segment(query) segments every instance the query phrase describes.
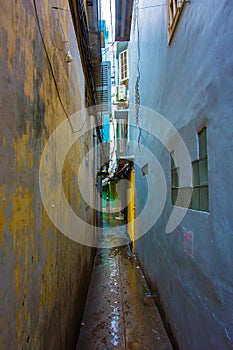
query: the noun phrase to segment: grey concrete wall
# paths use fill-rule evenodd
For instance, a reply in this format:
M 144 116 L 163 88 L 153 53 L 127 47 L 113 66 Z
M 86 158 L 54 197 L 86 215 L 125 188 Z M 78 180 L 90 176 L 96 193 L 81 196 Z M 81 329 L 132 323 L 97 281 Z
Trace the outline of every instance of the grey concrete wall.
M 42 204 L 39 188 L 39 165 L 42 152 L 51 134 L 66 117 L 57 92 L 51 72 L 51 64 L 61 99 L 68 115 L 84 108 L 84 77 L 72 22 L 67 0 L 53 1 L 36 1 L 39 21 L 50 63 L 46 55 L 40 34 L 33 2 L 28 0 L 10 1 L 1 0 L 0 5 L 0 139 L 1 146 L 0 153 L 0 321 L 0 349 L 8 350 L 19 349 L 75 349 L 76 342 L 91 271 L 94 252 L 91 248 L 79 245 L 62 235 L 51 222 Z M 81 142 L 77 142 L 70 151 L 64 165 L 64 191 L 68 200 L 74 211 L 91 224 L 94 214 L 84 205 L 77 187 L 78 166 L 84 155 L 92 145 L 92 135 L 86 135 Z M 71 63 L 66 64 L 66 52 L 70 49 L 74 59 Z M 53 191 L 53 182 L 51 178 L 47 188 L 48 192 Z M 80 118 L 76 128 L 83 126 L 84 117 Z M 51 6 L 59 6 L 65 10 L 54 10 Z M 57 159 L 47 159 L 50 166 Z M 92 167 L 92 162 L 90 158 L 88 167 Z
M 139 1 L 139 36 L 140 61 L 138 61 L 138 32 L 133 20 L 129 49 L 130 71 L 130 92 L 131 102 L 135 102 L 134 95 L 138 62 L 140 68 L 140 96 L 141 104 L 159 112 L 173 124 L 182 136 L 188 148 L 192 160 L 197 159 L 197 133 L 203 125 L 207 126 L 209 190 L 209 213 L 189 209 L 180 225 L 170 234 L 165 234 L 165 227 L 172 209 L 170 190 L 170 159 L 168 151 L 152 138 L 142 134 L 143 144 L 152 150 L 162 165 L 167 183 L 168 191 L 165 205 L 162 215 L 153 228 L 136 243 L 137 251 L 151 285 L 158 290 L 163 307 L 174 335 L 181 349 L 230 349 L 233 345 L 232 310 L 233 298 L 233 281 L 232 276 L 233 222 L 232 218 L 233 206 L 232 194 L 233 178 L 232 174 L 233 170 L 232 154 L 233 144 L 233 52 L 232 48 L 233 40 L 232 24 L 233 20 L 233 11 L 232 2 L 227 0 L 220 1 L 207 0 L 205 1 L 192 1 L 185 6 L 170 46 L 168 46 L 167 23 L 167 6 L 161 6 L 144 9 L 140 8 L 150 5 L 145 1 Z M 137 199 L 137 210 L 140 211 L 140 204 L 145 202 L 146 177 L 142 178 L 139 171 L 136 177 Z M 193 232 L 193 257 L 189 256 L 184 250 L 184 232 Z M 136 161 L 149 164 L 150 173 L 150 159 L 143 159 L 144 155 L 135 149 Z M 140 122 L 142 127 L 148 124 L 146 117 L 142 112 Z M 155 202 L 159 188 L 154 185 Z M 131 112 L 131 120 L 135 119 L 135 114 Z M 152 124 L 148 126 L 153 130 L 156 126 Z M 165 1 L 157 1 L 158 6 Z

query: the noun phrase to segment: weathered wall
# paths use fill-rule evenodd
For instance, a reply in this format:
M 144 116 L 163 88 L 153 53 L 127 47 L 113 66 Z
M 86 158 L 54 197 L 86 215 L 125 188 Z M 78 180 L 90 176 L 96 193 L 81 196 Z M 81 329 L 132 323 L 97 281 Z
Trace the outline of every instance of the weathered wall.
M 152 148 L 163 167 L 168 186 L 166 205 L 160 218 L 151 231 L 137 242 L 137 250 L 146 273 L 153 286 L 158 289 L 163 306 L 174 335 L 181 349 L 231 349 L 233 344 L 232 309 L 233 300 L 232 259 L 233 240 L 232 201 L 233 171 L 232 155 L 233 143 L 233 53 L 232 49 L 233 39 L 232 25 L 233 17 L 232 3 L 227 0 L 219 1 L 207 0 L 205 1 L 194 1 L 186 4 L 171 45 L 167 46 L 167 9 L 163 1 L 156 1 L 159 6 L 139 10 L 140 62 L 140 92 L 141 104 L 156 110 L 172 122 L 183 137 L 193 160 L 197 158 L 196 135 L 202 125 L 207 125 L 209 181 L 209 213 L 192 210 L 188 211 L 183 221 L 173 233 L 165 234 L 165 227 L 172 208 L 170 194 L 170 160 L 168 152 L 156 141 L 145 135 L 141 137 L 147 147 Z M 133 20 L 131 42 L 129 46 L 130 68 L 130 100 L 134 103 L 134 92 L 137 73 L 138 33 Z M 137 201 L 138 211 L 145 196 L 145 179 L 138 173 L 136 178 L 137 188 Z M 193 258 L 184 252 L 184 231 L 191 231 L 193 235 Z M 142 127 L 148 123 L 146 117 L 139 119 Z M 139 1 L 139 8 L 149 5 L 147 1 Z M 153 167 L 147 158 L 140 162 L 149 163 L 149 174 Z M 154 185 L 154 194 L 155 200 L 160 189 Z M 139 157 L 138 150 L 135 150 L 137 163 Z M 150 124 L 151 131 L 156 125 Z
M 68 239 L 53 226 L 42 205 L 38 183 L 40 158 L 45 145 L 50 135 L 61 122 L 66 119 L 51 72 L 51 64 L 61 99 L 68 115 L 84 107 L 84 78 L 76 40 L 69 11 L 52 9 L 52 5 L 68 10 L 68 0 L 50 1 L 35 1 L 37 8 L 41 29 L 49 59 L 46 55 L 40 34 L 33 0 L 4 1 L 0 0 L 0 105 L 1 116 L 0 137 L 0 266 L 0 349 L 74 349 L 76 341 L 91 270 L 94 251 L 92 249 L 78 244 Z M 69 153 L 64 168 L 64 188 L 68 201 L 77 213 L 81 212 L 89 223 L 93 218 L 92 211 L 84 207 L 77 189 L 77 176 L 78 165 L 92 143 L 92 134 L 75 145 Z M 71 50 L 74 60 L 70 64 L 66 63 L 67 48 Z M 47 190 L 52 191 L 53 181 L 50 181 Z M 76 128 L 83 126 L 84 119 L 81 119 Z M 55 158 L 47 162 L 56 162 Z

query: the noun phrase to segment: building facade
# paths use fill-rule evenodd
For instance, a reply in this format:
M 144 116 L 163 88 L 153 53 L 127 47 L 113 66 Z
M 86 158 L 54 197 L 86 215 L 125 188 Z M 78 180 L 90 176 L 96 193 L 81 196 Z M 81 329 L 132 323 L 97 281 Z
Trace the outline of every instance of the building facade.
M 75 348 L 95 253 L 95 249 L 74 242 L 61 233 L 52 223 L 42 203 L 39 185 L 39 168 L 44 149 L 50 137 L 59 125 L 72 115 L 85 108 L 85 87 L 93 98 L 93 85 L 85 51 L 78 37 L 82 28 L 74 25 L 77 12 L 73 11 L 78 2 L 75 1 L 72 14 L 67 0 L 55 1 L 33 1 L 22 0 L 15 2 L 0 1 L 0 42 L 0 68 L 1 74 L 0 95 L 1 117 L 0 138 L 1 142 L 0 165 L 0 271 L 1 289 L 0 312 L 1 316 L 0 349 L 71 349 Z M 83 158 L 94 145 L 93 132 L 87 134 L 72 147 L 66 158 L 63 169 L 63 190 L 72 209 L 87 222 L 94 225 L 95 221 L 92 208 L 87 208 L 78 187 L 79 166 Z M 44 190 L 48 196 L 54 192 L 54 180 L 57 175 L 56 168 L 57 160 L 52 152 L 47 161 L 50 174 Z M 75 133 L 84 126 L 95 129 L 90 120 L 89 115 L 83 112 L 75 125 L 66 124 Z M 94 177 L 95 171 L 91 155 L 85 169 Z M 55 214 L 59 203 L 50 202 Z M 99 134 L 97 129 L 95 141 Z M 65 213 L 62 218 L 66 222 Z
M 145 221 L 149 220 L 159 203 L 164 200 L 164 205 L 160 217 L 147 234 L 136 241 L 136 248 L 145 271 L 153 289 L 159 295 L 163 311 L 173 335 L 180 349 L 230 349 L 233 345 L 232 316 L 233 291 L 232 286 L 232 273 L 233 225 L 232 216 L 233 202 L 231 193 L 233 164 L 231 160 L 233 145 L 233 81 L 232 76 L 233 66 L 232 35 L 233 7 L 228 0 L 219 2 L 207 0 L 203 2 L 189 1 L 158 1 L 150 6 L 144 0 L 134 2 L 134 9 L 129 47 L 130 93 L 130 105 L 134 106 L 130 113 L 130 122 L 136 126 L 131 129 L 131 138 L 143 144 L 158 160 L 163 170 L 167 191 L 165 198 L 161 198 L 160 183 L 158 178 L 159 168 L 153 162 L 153 158 L 147 157 L 145 151 L 136 145 L 133 150 L 135 160 L 140 166 L 136 174 L 136 216 L 143 210 L 148 189 L 147 183 L 153 178 L 154 184 L 153 188 L 154 204 L 145 216 Z M 190 158 L 192 181 L 184 183 L 182 175 L 175 159 L 179 159 L 180 151 L 172 137 L 171 128 L 156 124 L 158 120 L 165 120 L 176 129 L 187 147 Z M 167 224 L 173 208 L 179 213 L 186 211 L 184 218 L 172 232 L 167 233 Z M 160 140 L 152 135 L 160 135 Z

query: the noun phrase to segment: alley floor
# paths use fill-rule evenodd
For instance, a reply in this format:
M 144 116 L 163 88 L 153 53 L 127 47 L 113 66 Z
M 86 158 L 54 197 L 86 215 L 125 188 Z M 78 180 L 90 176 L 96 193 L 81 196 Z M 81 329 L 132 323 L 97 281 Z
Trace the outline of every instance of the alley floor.
M 98 249 L 97 252 L 85 308 L 82 325 L 76 350 L 112 350 L 116 349 L 141 350 L 145 349 L 150 350 L 168 350 L 172 349 L 169 339 L 167 335 L 157 308 L 150 293 L 144 276 L 136 256 L 132 252 L 128 244 L 120 247 Z

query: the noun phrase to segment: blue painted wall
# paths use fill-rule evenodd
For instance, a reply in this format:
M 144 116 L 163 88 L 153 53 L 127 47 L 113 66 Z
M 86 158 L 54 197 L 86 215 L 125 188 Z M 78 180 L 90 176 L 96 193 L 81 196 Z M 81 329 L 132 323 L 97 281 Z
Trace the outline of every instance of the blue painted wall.
M 152 138 L 142 134 L 141 139 L 146 147 L 153 151 L 162 166 L 167 184 L 167 193 L 165 206 L 162 214 L 151 230 L 137 241 L 136 246 L 141 262 L 152 285 L 159 292 L 162 304 L 179 347 L 184 350 L 229 349 L 233 348 L 233 276 L 232 272 L 233 260 L 233 201 L 232 197 L 233 179 L 233 164 L 232 160 L 233 138 L 233 35 L 232 27 L 233 19 L 233 2 L 228 0 L 217 1 L 213 0 L 195 1 L 186 3 L 170 46 L 168 46 L 167 21 L 167 8 L 162 0 L 156 3 L 161 6 L 141 9 L 149 4 L 144 1 L 139 1 L 138 20 L 133 16 L 131 35 L 129 46 L 130 76 L 130 103 L 135 103 L 135 86 L 138 73 L 140 73 L 139 92 L 141 105 L 157 111 L 173 124 L 185 141 L 192 160 L 197 159 L 197 133 L 204 124 L 207 128 L 209 189 L 209 213 L 189 209 L 180 225 L 170 235 L 164 231 L 172 208 L 170 190 L 170 155 L 166 149 Z M 141 187 L 142 176 L 138 171 L 136 175 L 137 197 L 137 211 L 140 211 L 140 203 L 145 197 L 144 185 Z M 193 256 L 188 255 L 184 248 L 184 240 L 187 232 L 191 232 L 193 239 Z M 149 178 L 151 169 L 150 159 L 146 159 L 143 150 L 134 149 L 135 162 L 149 163 Z M 155 129 L 156 125 L 150 123 L 142 112 L 140 118 L 140 125 Z M 155 207 L 159 189 L 154 186 Z M 130 115 L 131 122 L 135 122 L 135 114 L 133 110 Z M 168 143 L 170 135 L 166 135 Z

